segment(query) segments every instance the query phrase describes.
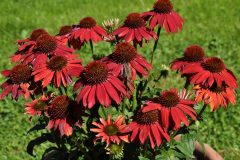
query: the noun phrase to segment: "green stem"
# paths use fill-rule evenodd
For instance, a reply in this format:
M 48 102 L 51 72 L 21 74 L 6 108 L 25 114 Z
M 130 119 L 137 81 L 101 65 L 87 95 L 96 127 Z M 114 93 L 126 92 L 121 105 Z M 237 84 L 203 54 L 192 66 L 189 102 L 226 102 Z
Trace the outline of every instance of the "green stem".
M 133 112 L 136 108 L 137 106 L 137 89 L 134 89 L 133 98 L 133 110 L 132 108 Z M 136 81 L 134 81 L 134 88 L 136 88 Z
M 153 64 L 154 54 L 156 50 L 158 43 L 160 35 L 161 29 L 161 27 L 158 27 L 157 35 L 157 39 L 155 41 L 153 49 L 151 53 L 151 64 Z
M 90 45 L 92 56 L 93 60 L 94 59 L 94 55 L 93 44 L 92 40 L 90 40 Z

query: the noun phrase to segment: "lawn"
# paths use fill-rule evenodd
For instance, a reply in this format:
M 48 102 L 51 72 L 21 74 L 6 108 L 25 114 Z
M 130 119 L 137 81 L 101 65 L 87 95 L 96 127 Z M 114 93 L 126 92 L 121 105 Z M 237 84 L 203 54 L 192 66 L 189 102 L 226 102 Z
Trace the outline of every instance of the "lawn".
M 12 67 L 9 58 L 16 50 L 15 40 L 26 38 L 33 29 L 38 28 L 44 28 L 52 34 L 56 34 L 60 26 L 68 24 L 75 24 L 79 22 L 80 18 L 87 16 L 91 16 L 97 19 L 100 25 L 105 19 L 119 17 L 122 22 L 127 14 L 131 12 L 142 12 L 150 9 L 154 0 L 120 0 L 118 1 L 110 0 L 29 0 L 0 0 L 0 52 L 1 56 L 0 63 L 0 70 Z M 175 9 L 180 13 L 185 20 L 184 28 L 182 32 L 174 35 L 163 32 L 159 41 L 154 67 L 157 69 L 163 64 L 169 64 L 174 58 L 182 56 L 183 49 L 190 44 L 197 44 L 201 45 L 209 56 L 214 55 L 222 58 L 228 66 L 237 76 L 240 80 L 240 52 L 240 37 L 240 15 L 239 0 L 232 0 L 231 2 L 227 0 L 174 0 Z M 229 106 L 228 110 L 220 109 L 213 113 L 207 112 L 204 115 L 204 121 L 199 127 L 199 133 L 201 140 L 208 143 L 225 157 L 225 159 L 240 159 L 240 140 L 239 136 L 240 130 L 240 115 L 239 106 L 240 102 L 239 89 L 237 89 L 238 101 L 236 106 Z M 27 130 L 31 128 L 32 124 L 24 113 L 23 100 L 16 102 L 12 102 L 9 97 L 0 102 L 0 160 L 12 160 L 33 159 L 26 152 L 26 146 L 33 136 L 27 134 Z M 178 85 L 178 77 L 173 72 L 169 77 L 161 82 L 162 88 L 182 87 Z M 108 54 L 110 49 L 100 43 L 95 48 L 96 54 Z M 88 47 L 80 51 L 81 56 L 89 57 L 90 51 Z M 37 154 L 41 155 L 48 144 L 44 144 L 36 149 Z M 150 58 L 149 53 L 151 48 L 145 48 L 139 50 L 148 58 Z M 0 75 L 0 83 L 4 82 L 4 78 Z M 38 155 L 37 159 L 41 158 Z

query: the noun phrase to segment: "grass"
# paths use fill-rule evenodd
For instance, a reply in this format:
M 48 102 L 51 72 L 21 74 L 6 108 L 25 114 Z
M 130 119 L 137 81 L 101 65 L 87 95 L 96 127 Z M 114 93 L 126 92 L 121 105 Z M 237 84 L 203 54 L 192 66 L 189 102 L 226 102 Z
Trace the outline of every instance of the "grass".
M 122 21 L 129 12 L 142 12 L 150 9 L 154 0 L 121 0 L 117 1 L 109 0 L 56 0 L 52 1 L 44 0 L 40 1 L 24 0 L 1 0 L 0 5 L 1 14 L 0 15 L 0 52 L 1 56 L 0 63 L 1 70 L 14 66 L 10 63 L 9 56 L 14 53 L 16 49 L 15 40 L 27 37 L 31 31 L 36 28 L 44 28 L 53 34 L 56 34 L 60 26 L 68 24 L 73 24 L 78 23 L 79 19 L 85 16 L 94 16 L 100 24 L 104 19 L 119 17 Z M 163 33 L 159 41 L 159 46 L 156 53 L 155 64 L 154 66 L 157 70 L 162 63 L 167 64 L 173 59 L 182 55 L 182 51 L 188 44 L 198 44 L 204 47 L 207 54 L 222 57 L 228 66 L 237 76 L 240 80 L 240 70 L 239 66 L 240 62 L 239 46 L 240 42 L 239 33 L 240 35 L 240 24 L 239 9 L 240 0 L 232 0 L 231 3 L 227 0 L 193 0 L 189 1 L 185 0 L 180 1 L 174 0 L 175 8 L 185 19 L 184 29 L 181 33 L 174 35 L 169 35 Z M 210 144 L 227 159 L 240 159 L 240 139 L 238 138 L 240 122 L 240 117 L 239 106 L 240 102 L 239 95 L 240 90 L 237 90 L 238 96 L 238 102 L 236 106 L 230 106 L 228 110 L 222 109 L 218 110 L 214 113 L 206 112 L 204 115 L 204 121 L 199 127 L 199 134 L 201 140 Z M 0 160 L 10 160 L 33 159 L 26 152 L 26 146 L 33 136 L 25 134 L 32 125 L 24 114 L 23 101 L 13 102 L 7 98 L 0 102 Z M 179 87 L 178 82 L 178 77 L 174 74 L 167 79 L 161 82 L 162 88 Z M 100 43 L 96 46 L 95 50 L 97 54 L 103 53 L 107 54 L 111 51 Z M 148 54 L 151 48 L 145 48 L 140 50 L 147 58 L 151 58 Z M 36 150 L 38 155 L 42 154 L 47 144 L 44 144 Z M 85 57 L 90 51 L 88 47 L 79 52 Z M 0 81 L 1 83 L 5 80 L 1 75 Z M 40 157 L 35 158 L 40 160 Z

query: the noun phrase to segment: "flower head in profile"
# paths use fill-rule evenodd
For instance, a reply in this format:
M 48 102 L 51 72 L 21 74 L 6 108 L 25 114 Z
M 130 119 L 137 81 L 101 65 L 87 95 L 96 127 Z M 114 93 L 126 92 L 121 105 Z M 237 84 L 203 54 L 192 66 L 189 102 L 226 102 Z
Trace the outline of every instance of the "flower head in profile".
M 220 58 L 215 57 L 211 57 L 209 58 L 205 58 L 201 63 L 197 63 L 193 65 L 190 65 L 186 66 L 182 72 L 182 74 L 186 74 L 191 75 L 189 79 L 191 84 L 198 84 L 202 85 L 206 87 L 212 87 L 215 82 L 219 88 L 225 85 L 232 88 L 236 88 L 238 87 L 237 80 L 233 73 L 229 70 L 226 67 L 224 63 Z
M 115 19 L 110 19 L 106 20 L 102 23 L 103 27 L 109 32 L 111 32 L 118 27 L 119 23 L 119 18 L 113 18 Z
M 77 100 L 78 102 L 82 102 L 83 106 L 88 108 L 91 109 L 96 103 L 100 103 L 102 105 L 106 107 L 108 107 L 114 102 L 118 104 L 120 104 L 121 100 L 121 97 L 126 95 L 126 88 L 122 82 L 118 79 L 116 75 L 113 71 L 109 70 L 108 66 L 103 62 L 99 61 L 94 61 L 87 65 L 84 69 L 80 75 L 79 79 L 76 83 L 74 87 L 75 91 L 79 90 L 78 97 L 77 95 Z
M 180 71 L 184 70 L 184 67 L 188 65 L 194 65 L 196 63 L 200 63 L 204 60 L 205 56 L 205 53 L 203 49 L 198 45 L 191 45 L 189 46 L 185 49 L 183 57 L 175 59 L 171 64 L 171 69 L 176 70 L 182 72 Z
M 133 121 L 128 126 L 130 131 L 132 131 L 130 139 L 132 141 L 139 139 L 141 144 L 144 144 L 147 139 L 148 138 L 149 138 L 151 146 L 154 149 L 155 146 L 160 146 L 162 143 L 163 139 L 165 139 L 170 142 L 170 138 L 167 132 L 164 131 L 161 124 L 159 120 L 160 119 L 160 115 L 158 110 L 152 110 L 148 112 L 142 112 L 142 110 L 139 110 Z
M 209 88 L 199 86 L 201 85 L 197 85 L 193 88 L 196 90 L 196 99 L 195 99 L 197 102 L 204 101 L 205 104 L 209 104 L 211 111 L 215 111 L 216 109 L 220 107 L 224 107 L 227 108 L 230 103 L 232 104 L 236 104 L 236 95 L 235 90 L 229 87 L 223 86 L 218 88 L 216 84 Z
M 5 70 L 0 73 L 5 77 L 8 78 L 1 86 L 2 90 L 3 90 L 0 96 L 0 99 L 2 99 L 8 95 L 8 94 L 12 93 L 12 98 L 16 100 L 18 100 L 18 99 L 20 95 L 24 95 L 24 99 L 28 99 L 30 95 L 30 91 L 29 89 L 30 83 L 32 76 L 31 77 L 32 69 L 32 68 L 27 65 L 21 64 L 15 66 L 10 70 Z
M 154 3 L 153 8 L 151 11 L 145 12 L 142 15 L 142 17 L 147 20 L 149 20 L 149 28 L 153 30 L 156 26 L 163 27 L 164 27 L 167 32 L 170 32 L 175 33 L 182 29 L 183 23 L 184 21 L 180 15 L 174 11 L 173 6 L 170 0 L 158 0 Z
M 122 123 L 124 122 L 124 116 L 118 116 L 114 122 L 113 123 L 111 115 L 108 115 L 107 121 L 102 118 L 100 118 L 101 123 L 93 122 L 92 124 L 98 128 L 91 128 L 90 130 L 97 133 L 96 138 L 96 140 L 100 139 L 103 141 L 101 142 L 106 142 L 108 147 L 111 143 L 121 144 L 119 143 L 123 141 L 129 143 L 127 125 Z
M 62 95 L 55 97 L 50 103 L 50 105 L 49 105 L 46 113 L 49 118 L 49 122 L 47 126 L 47 129 L 51 130 L 51 129 L 59 131 L 61 136 L 66 135 L 66 136 L 70 136 L 72 133 L 72 128 L 68 121 L 67 120 L 68 111 L 69 103 L 69 99 L 67 96 Z
M 61 41 L 63 45 L 67 45 L 68 43 L 68 41 L 71 35 L 72 30 L 72 26 L 66 25 L 64 26 L 62 26 L 59 31 L 60 32 L 56 35 L 56 39 L 60 41 L 60 43 Z
M 133 42 L 142 45 L 143 40 L 145 40 L 147 41 L 154 38 L 155 40 L 157 37 L 157 36 L 154 32 L 147 29 L 145 25 L 146 25 L 146 23 L 139 13 L 130 13 L 126 18 L 123 25 L 117 29 L 113 32 L 113 35 L 117 36 L 122 39 L 123 39 L 127 42 Z
M 42 80 L 42 84 L 43 88 L 50 84 L 52 82 L 53 82 L 55 86 L 59 88 L 62 84 L 65 88 L 70 82 L 71 84 L 72 80 L 71 76 L 79 76 L 83 68 L 81 64 L 81 60 L 76 59 L 77 55 L 73 54 L 63 55 L 57 55 L 53 56 L 49 59 L 46 54 L 40 54 L 36 60 L 38 62 L 33 65 L 34 70 L 32 74 L 34 77 L 34 81 L 36 82 Z
M 139 54 L 138 54 L 136 49 L 130 43 L 126 42 L 122 42 L 118 44 L 117 44 L 113 53 L 103 60 L 106 60 L 107 63 L 109 68 L 119 75 L 122 75 L 126 77 L 129 77 L 134 80 L 136 76 L 136 72 L 137 73 L 142 76 L 147 76 L 148 74 L 148 70 L 151 70 L 152 68 L 151 64 L 150 64 Z
M 103 37 L 107 37 L 108 34 L 107 33 L 101 26 L 97 25 L 97 23 L 95 19 L 91 17 L 86 17 L 82 19 L 81 19 L 79 23 L 79 24 L 74 26 L 72 32 L 71 31 L 70 43 L 74 48 L 78 48 L 79 50 L 83 44 L 88 42 L 91 41 L 95 43 L 98 43 L 99 41 L 103 41 Z
M 161 120 L 162 125 L 165 130 L 167 130 L 171 127 L 172 128 L 173 126 L 174 130 L 178 130 L 181 126 L 181 122 L 182 122 L 187 126 L 189 126 L 189 122 L 187 117 L 186 115 L 190 116 L 193 120 L 196 120 L 196 113 L 193 107 L 193 105 L 197 103 L 196 102 L 192 100 L 186 99 L 183 98 L 188 98 L 184 90 L 178 96 L 178 91 L 175 89 L 169 89 L 171 90 L 163 91 L 160 96 L 147 101 L 144 105 L 143 112 L 148 112 L 154 110 L 159 110 L 159 116 Z
M 32 116 L 39 115 L 40 115 L 46 110 L 47 106 L 47 102 L 49 99 L 46 95 L 42 95 L 39 99 L 36 99 L 31 102 L 30 102 L 24 105 L 26 106 L 25 109 L 25 113 Z

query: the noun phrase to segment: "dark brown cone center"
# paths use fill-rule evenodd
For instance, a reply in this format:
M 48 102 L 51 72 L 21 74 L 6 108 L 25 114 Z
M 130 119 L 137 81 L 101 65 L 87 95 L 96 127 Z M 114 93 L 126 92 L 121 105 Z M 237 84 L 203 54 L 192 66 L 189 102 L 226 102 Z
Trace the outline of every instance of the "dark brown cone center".
M 62 96 L 56 96 L 58 97 L 54 98 L 51 104 L 51 107 L 48 108 L 48 114 L 50 117 L 50 119 L 62 119 L 66 117 L 68 105 L 69 104 L 69 100 L 67 96 L 60 95 Z
M 79 26 L 81 28 L 91 28 L 97 25 L 96 24 L 95 18 L 94 20 L 92 17 L 87 17 L 85 18 L 84 18 L 80 21 Z
M 31 77 L 31 68 L 29 66 L 20 64 L 20 65 L 15 66 L 12 70 L 10 76 L 9 76 L 11 81 L 13 82 L 11 83 L 18 84 L 24 83 L 28 82 Z
M 107 125 L 104 129 L 104 132 L 109 136 L 117 135 L 119 131 L 118 127 L 114 124 L 109 124 L 111 125 Z
M 146 112 L 144 113 L 140 111 L 138 111 L 136 118 L 136 122 L 139 124 L 151 124 L 157 122 L 159 119 L 159 111 L 157 110 L 151 110 L 153 111 Z
M 131 28 L 139 28 L 144 26 L 145 25 L 145 21 L 144 20 L 140 15 L 139 13 L 132 13 L 130 14 L 126 17 L 126 18 L 124 22 L 124 26 Z
M 82 73 L 82 77 L 86 84 L 93 85 L 101 83 L 105 81 L 108 77 L 108 70 L 107 65 L 102 62 L 98 61 L 97 61 L 90 63 L 85 69 Z
M 42 35 L 37 39 L 36 44 L 36 48 L 35 46 L 36 51 L 42 52 L 43 53 L 47 53 L 45 54 L 53 52 L 57 47 L 57 40 L 53 37 L 47 34 L 44 34 Z
M 180 99 L 178 95 L 177 94 L 177 93 L 169 91 L 164 92 L 157 100 L 159 104 L 160 103 L 162 106 L 169 107 L 173 107 L 177 105 L 179 103 Z
M 201 63 L 202 67 L 207 70 L 213 73 L 218 73 L 224 70 L 225 69 L 225 65 L 222 60 L 216 57 L 211 57 L 213 58 L 208 58 L 206 61 Z
M 114 62 L 122 64 L 127 63 L 128 63 L 134 59 L 136 57 L 137 53 L 136 49 L 129 43 L 125 42 L 121 42 L 123 43 L 119 43 L 115 48 L 114 53 L 109 56 Z
M 37 29 L 33 31 L 30 36 L 30 40 L 35 41 L 37 40 L 37 38 L 44 34 L 49 34 L 43 29 Z
M 72 29 L 72 26 L 62 26 L 60 29 L 59 34 L 57 35 L 61 36 L 71 33 Z
M 192 62 L 196 62 L 201 61 L 204 59 L 205 55 L 204 51 L 200 46 L 196 45 L 192 45 L 192 46 L 187 47 L 185 51 L 184 52 L 184 60 Z
M 162 13 L 165 14 L 169 13 L 173 10 L 173 6 L 170 0 L 159 0 L 156 2 L 155 3 L 153 7 L 153 10 L 158 13 Z
M 51 58 L 47 64 L 48 68 L 52 70 L 53 71 L 58 71 L 63 69 L 67 64 L 67 59 L 63 56 L 55 56 Z

